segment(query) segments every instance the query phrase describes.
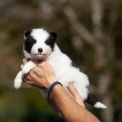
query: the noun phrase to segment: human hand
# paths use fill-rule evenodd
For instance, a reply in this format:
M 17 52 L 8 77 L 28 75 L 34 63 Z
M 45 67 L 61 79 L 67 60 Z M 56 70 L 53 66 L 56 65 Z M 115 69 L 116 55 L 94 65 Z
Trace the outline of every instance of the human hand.
M 56 81 L 55 75 L 50 65 L 47 63 L 43 61 L 44 62 L 40 62 L 36 61 L 35 63 L 37 64 L 37 67 L 36 67 L 30 71 L 28 75 L 24 77 L 26 78 L 23 79 L 23 81 L 32 86 L 40 88 L 47 91 L 52 83 Z M 21 66 L 21 70 L 25 64 L 29 61 L 28 59 L 24 58 L 23 60 L 23 64 Z
M 56 79 L 53 71 L 52 70 L 51 66 L 45 62 L 35 62 L 37 63 L 37 67 L 36 67 L 30 71 L 30 73 L 24 78 L 24 82 L 25 82 L 31 85 L 32 86 L 44 89 L 45 91 L 45 86 L 46 86 L 46 90 L 48 90 L 48 89 L 53 82 L 57 80 Z M 85 106 L 82 100 L 82 99 L 79 94 L 77 90 L 73 85 L 71 82 L 68 86 L 69 87 L 67 87 L 73 98 L 78 104 L 85 108 Z M 47 101 L 48 103 L 54 111 L 58 112 L 58 110 L 54 102 L 55 101 L 50 101 L 48 98 Z M 21 66 L 21 70 L 25 64 L 29 61 L 28 59 L 24 58 L 23 60 L 23 64 Z M 47 84 L 49 85 L 45 85 L 46 84 Z

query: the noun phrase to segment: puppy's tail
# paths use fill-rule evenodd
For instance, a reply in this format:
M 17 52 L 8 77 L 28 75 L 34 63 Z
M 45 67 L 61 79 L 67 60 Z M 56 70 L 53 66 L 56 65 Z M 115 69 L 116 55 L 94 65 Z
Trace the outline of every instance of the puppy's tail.
M 104 109 L 107 108 L 105 105 L 99 102 L 95 99 L 89 94 L 88 95 L 88 96 L 86 100 L 84 101 L 86 102 L 92 106 L 96 108 L 100 108 Z

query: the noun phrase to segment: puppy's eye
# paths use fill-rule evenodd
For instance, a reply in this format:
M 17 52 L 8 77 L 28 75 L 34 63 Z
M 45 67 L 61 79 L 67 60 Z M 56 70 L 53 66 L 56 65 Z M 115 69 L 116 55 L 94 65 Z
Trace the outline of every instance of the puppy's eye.
M 25 42 L 26 43 L 33 45 L 36 43 L 36 40 L 30 37 L 26 39 Z
M 32 41 L 29 43 L 34 44 L 36 43 L 36 40 L 32 39 L 34 40 L 30 40 Z
M 50 44 L 50 39 L 47 39 L 45 42 L 47 45 Z

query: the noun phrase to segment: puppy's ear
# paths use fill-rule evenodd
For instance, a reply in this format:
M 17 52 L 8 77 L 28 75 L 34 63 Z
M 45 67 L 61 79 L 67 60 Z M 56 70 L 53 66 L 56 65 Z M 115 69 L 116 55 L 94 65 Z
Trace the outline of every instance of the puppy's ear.
M 24 33 L 24 37 L 25 39 L 29 36 L 31 32 L 29 31 L 25 31 Z
M 56 41 L 57 37 L 57 33 L 53 32 L 50 32 L 51 38 L 52 36 L 55 41 Z

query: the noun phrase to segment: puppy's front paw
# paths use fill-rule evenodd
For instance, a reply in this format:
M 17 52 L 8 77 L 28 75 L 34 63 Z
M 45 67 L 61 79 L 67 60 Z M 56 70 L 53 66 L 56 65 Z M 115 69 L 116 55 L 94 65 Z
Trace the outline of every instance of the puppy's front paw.
M 37 66 L 33 61 L 29 61 L 29 62 L 25 64 L 22 70 L 22 74 L 25 75 L 23 74 L 28 74 L 30 70 Z
M 22 80 L 17 78 L 14 80 L 14 85 L 15 89 L 17 89 L 21 87 Z
M 23 67 L 22 72 L 23 76 L 25 74 L 28 74 L 30 70 L 28 67 Z
M 17 89 L 21 87 L 22 80 L 23 74 L 22 76 L 22 71 L 20 71 L 17 75 L 14 81 L 14 87 Z

